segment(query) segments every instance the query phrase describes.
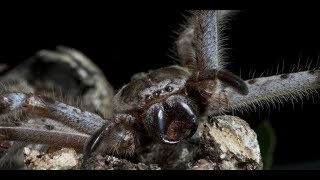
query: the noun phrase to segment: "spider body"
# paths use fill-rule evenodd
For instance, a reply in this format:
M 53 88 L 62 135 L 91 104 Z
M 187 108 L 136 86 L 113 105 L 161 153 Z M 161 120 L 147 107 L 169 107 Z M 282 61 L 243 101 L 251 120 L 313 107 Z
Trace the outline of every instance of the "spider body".
M 173 132 L 175 127 L 181 127 L 176 124 L 184 124 L 186 128 L 193 129 L 188 133 L 185 136 L 191 135 L 195 131 L 198 113 L 198 109 L 195 102 L 189 98 L 185 87 L 187 80 L 190 76 L 190 72 L 183 68 L 178 66 L 170 66 L 172 67 L 163 68 L 135 76 L 129 84 L 125 86 L 116 94 L 114 102 L 115 108 L 118 112 L 126 112 L 131 114 L 146 130 L 150 134 L 158 133 L 158 137 L 164 142 L 171 143 L 175 143 L 179 141 L 178 135 Z M 186 117 L 180 117 L 178 116 L 185 113 Z M 176 112 L 170 111 L 172 108 L 176 109 Z
M 127 136 L 121 136 L 109 138 L 103 138 L 105 130 L 100 130 L 92 139 L 88 148 L 92 150 L 86 150 L 88 154 L 99 145 L 96 140 L 108 139 L 103 141 L 109 142 L 116 139 L 120 142 L 130 146 L 130 148 L 118 148 L 121 149 L 128 149 L 131 151 L 138 142 L 137 133 L 146 132 L 149 136 L 159 138 L 163 143 L 174 144 L 179 142 L 183 139 L 191 137 L 196 132 L 198 125 L 198 121 L 207 111 L 207 107 L 210 107 L 212 112 L 227 105 L 227 100 L 222 91 L 216 89 L 216 84 L 219 83 L 223 84 L 224 82 L 234 84 L 234 88 L 245 94 L 247 93 L 245 82 L 232 73 L 224 71 L 209 71 L 210 74 L 204 74 L 200 76 L 200 72 L 192 73 L 186 68 L 179 66 L 169 66 L 171 67 L 162 68 L 145 73 L 141 73 L 134 76 L 131 82 L 121 88 L 114 98 L 114 103 L 116 112 L 114 118 L 119 125 L 126 124 L 122 130 L 126 131 Z M 209 102 L 212 97 L 216 98 L 213 105 Z M 219 81 L 223 77 L 230 81 Z M 100 147 L 106 147 L 106 144 Z M 106 131 L 110 131 L 108 127 Z
M 180 64 L 134 75 L 131 82 L 121 88 L 113 98 L 114 112 L 110 118 L 104 118 L 91 112 L 57 101 L 52 98 L 33 93 L 13 92 L 7 92 L 0 95 L 0 115 L 9 114 L 16 111 L 25 113 L 32 116 L 48 118 L 62 123 L 67 126 L 76 130 L 76 132 L 52 131 L 46 131 L 32 128 L 0 126 L 0 135 L 6 140 L 14 140 L 62 146 L 74 147 L 80 149 L 84 149 L 85 160 L 94 151 L 115 154 L 133 154 L 141 138 L 146 135 L 157 138 L 164 143 L 171 144 L 179 143 L 183 139 L 189 138 L 196 132 L 199 120 L 202 116 L 213 115 L 243 107 L 259 105 L 263 102 L 271 102 L 283 99 L 295 99 L 296 94 L 300 97 L 319 87 L 319 70 L 292 73 L 287 75 L 278 75 L 253 79 L 245 81 L 236 75 L 224 69 L 224 65 L 220 53 L 221 24 L 226 14 L 219 11 L 209 10 L 194 11 L 185 28 L 180 34 L 176 42 L 178 55 Z M 69 49 L 61 49 L 62 53 L 70 55 L 74 58 L 86 59 L 80 53 Z

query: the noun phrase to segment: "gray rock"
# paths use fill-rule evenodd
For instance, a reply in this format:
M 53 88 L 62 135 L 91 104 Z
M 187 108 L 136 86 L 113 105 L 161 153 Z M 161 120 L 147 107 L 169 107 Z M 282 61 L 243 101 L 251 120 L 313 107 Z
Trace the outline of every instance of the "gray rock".
M 200 147 L 202 154 L 206 159 L 216 163 L 215 165 L 217 169 L 226 170 L 231 170 L 233 169 L 238 170 L 245 169 L 249 170 L 262 169 L 263 166 L 258 142 L 256 133 L 251 129 L 248 123 L 238 117 L 234 116 L 218 116 L 209 120 L 210 122 L 205 122 L 200 125 L 198 132 L 198 136 L 200 136 Z

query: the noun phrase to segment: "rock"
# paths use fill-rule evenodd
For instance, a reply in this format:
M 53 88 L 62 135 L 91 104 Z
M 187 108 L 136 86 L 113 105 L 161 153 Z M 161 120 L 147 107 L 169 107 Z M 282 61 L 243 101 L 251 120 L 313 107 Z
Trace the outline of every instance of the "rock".
M 257 170 L 262 169 L 263 166 L 259 147 L 256 134 L 250 127 L 248 123 L 238 117 L 232 116 L 217 116 L 208 120 L 205 117 L 200 124 L 197 132 L 193 138 L 181 142 L 175 145 L 167 145 L 156 141 L 143 146 L 137 150 L 137 156 L 136 161 L 150 167 L 145 169 L 150 169 L 151 164 L 155 164 L 156 167 L 163 169 L 206 170 Z M 112 159 L 110 156 L 105 156 L 99 155 L 95 158 L 99 160 L 93 164 L 98 169 L 129 169 L 127 168 L 138 169 L 137 164 L 133 165 L 125 160 Z
M 146 164 L 156 163 L 163 169 L 181 169 L 204 170 L 220 170 L 243 169 L 262 169 L 263 165 L 262 164 L 261 156 L 256 134 L 245 121 L 235 116 L 229 116 L 217 116 L 208 120 L 207 118 L 203 118 L 195 135 L 191 139 L 183 141 L 175 145 L 166 145 L 158 142 L 154 142 L 149 145 L 143 147 L 143 150 L 138 151 L 139 157 L 139 162 L 142 162 Z
M 113 156 L 106 156 L 96 155 L 89 159 L 87 164 L 86 169 L 95 170 L 160 170 L 161 168 L 157 166 L 159 165 L 153 164 L 147 165 L 143 163 L 138 163 L 136 164 L 124 159 L 120 159 Z
M 188 141 L 184 141 L 180 143 L 173 145 L 169 145 L 161 143 L 156 141 L 146 146 L 143 146 L 140 151 L 141 152 L 137 151 L 139 163 L 140 162 L 147 164 L 152 164 L 152 163 L 156 164 L 161 167 L 161 169 L 171 170 L 173 169 L 177 169 L 181 170 L 190 169 L 192 165 L 192 164 L 196 159 L 199 148 L 196 144 L 193 144 Z
M 81 164 L 80 156 L 76 153 L 74 149 L 64 148 L 60 150 L 50 153 L 43 154 L 36 150 L 35 150 L 25 147 L 24 149 L 24 153 L 26 157 L 25 160 L 25 165 L 26 163 L 28 169 L 37 170 L 64 170 L 79 169 L 79 168 Z
M 200 161 L 199 159 L 191 169 L 194 170 L 216 170 L 217 164 L 212 162 L 212 161 L 204 159 L 200 159 Z
M 248 123 L 238 117 L 234 116 L 229 116 L 220 116 L 214 117 L 208 121 L 211 122 L 204 122 L 200 127 L 196 136 L 200 137 L 200 145 L 202 156 L 205 157 L 207 161 L 212 160 L 210 161 L 217 163 L 215 168 L 223 170 L 240 169 L 245 169 L 249 170 L 262 169 L 263 165 L 256 133 L 251 129 Z

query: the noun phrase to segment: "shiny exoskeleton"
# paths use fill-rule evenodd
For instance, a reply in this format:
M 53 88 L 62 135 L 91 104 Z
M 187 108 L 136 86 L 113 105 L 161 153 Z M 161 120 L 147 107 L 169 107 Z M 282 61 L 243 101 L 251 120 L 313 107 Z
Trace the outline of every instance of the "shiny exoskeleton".
M 132 151 L 138 143 L 138 136 L 145 132 L 150 136 L 156 137 L 164 143 L 175 144 L 186 138 L 193 136 L 197 129 L 199 120 L 207 111 L 209 100 L 215 94 L 217 94 L 216 110 L 220 110 L 228 105 L 225 98 L 224 100 L 223 91 L 216 91 L 217 82 L 230 86 L 244 95 L 248 93 L 247 87 L 244 81 L 237 76 L 229 72 L 221 70 L 219 71 L 210 71 L 211 74 L 203 75 L 199 72 L 195 74 L 191 73 L 188 69 L 178 66 L 171 66 L 144 73 L 140 73 L 133 77 L 131 82 L 119 90 L 114 99 L 115 111 L 114 119 L 111 124 L 114 129 L 117 125 L 122 131 L 110 133 L 110 125 L 104 127 L 94 135 L 87 149 L 87 154 L 96 149 L 100 142 L 105 145 L 100 145 L 101 149 L 108 150 L 108 144 L 112 143 L 119 144 L 118 151 L 125 150 L 125 152 Z M 114 135 L 120 133 L 119 137 Z M 111 136 L 106 135 L 108 132 Z

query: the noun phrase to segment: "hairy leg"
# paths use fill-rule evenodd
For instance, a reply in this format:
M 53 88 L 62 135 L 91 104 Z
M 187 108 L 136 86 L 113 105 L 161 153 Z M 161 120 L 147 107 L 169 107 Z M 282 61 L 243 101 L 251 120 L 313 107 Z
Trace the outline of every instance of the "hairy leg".
M 215 93 L 214 91 L 219 89 L 222 90 L 226 87 L 233 87 L 238 93 L 246 95 L 249 92 L 247 86 L 241 78 L 230 72 L 224 70 L 224 63 L 221 58 L 220 53 L 221 49 L 220 47 L 221 43 L 220 39 L 222 35 L 221 30 L 224 25 L 223 21 L 228 14 L 231 14 L 224 11 L 208 10 L 192 11 L 192 16 L 188 19 L 188 23 L 176 42 L 178 55 L 182 66 L 187 67 L 193 74 L 188 82 L 191 84 L 192 88 L 196 88 L 199 92 L 201 96 L 208 94 L 208 98 Z
M 320 70 L 312 70 L 310 71 L 306 71 L 294 73 L 284 74 L 267 77 L 263 77 L 249 80 L 245 81 L 249 89 L 249 93 L 246 95 L 242 95 L 236 92 L 229 88 L 226 89 L 226 93 L 228 98 L 229 103 L 229 107 L 223 106 L 220 107 L 220 110 L 226 109 L 227 110 L 244 110 L 247 108 L 251 107 L 255 108 L 255 105 L 261 106 L 278 103 L 282 103 L 284 101 L 291 101 L 296 100 L 309 95 L 312 91 L 316 91 L 316 89 L 320 88 Z
M 108 122 L 99 116 L 95 114 L 77 108 L 63 103 L 58 102 L 50 98 L 30 93 L 6 93 L 0 95 L 0 114 L 5 114 L 10 113 L 13 111 L 18 111 L 22 109 L 30 116 L 44 117 L 61 122 L 66 125 L 79 131 L 88 134 L 92 134 L 96 132 L 103 124 Z
M 133 116 L 128 114 L 124 114 L 118 113 L 120 114 L 115 114 L 114 119 L 111 123 L 103 125 L 102 127 L 93 134 L 87 142 L 84 152 L 85 155 L 89 155 L 95 151 L 110 154 L 125 154 L 132 155 L 134 152 L 136 147 L 139 142 L 138 125 Z
M 35 129 L 31 128 L 19 127 L 0 127 L 0 131 L 1 139 L 6 140 L 23 141 L 31 143 L 46 144 L 53 146 L 64 147 L 71 147 L 79 150 L 83 149 L 84 146 L 89 138 L 89 136 L 85 134 L 57 131 L 51 131 Z
M 198 11 L 193 11 L 191 16 L 188 20 L 185 30 L 181 33 L 176 42 L 178 55 L 182 65 L 189 68 L 192 72 L 202 72 L 214 69 L 221 69 L 223 64 L 219 61 L 218 52 L 218 31 L 217 10 L 200 10 Z

